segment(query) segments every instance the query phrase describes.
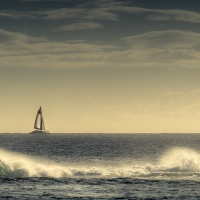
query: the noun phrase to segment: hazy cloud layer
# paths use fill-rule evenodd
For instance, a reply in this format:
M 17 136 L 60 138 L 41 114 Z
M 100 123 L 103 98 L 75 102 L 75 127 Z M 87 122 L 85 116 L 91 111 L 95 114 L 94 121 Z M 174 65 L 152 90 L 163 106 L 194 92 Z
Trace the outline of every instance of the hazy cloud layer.
M 27 12 L 23 12 L 11 10 L 1 10 L 0 13 L 0 17 L 6 18 L 19 19 L 26 19 L 26 18 L 30 19 L 34 19 L 38 18 L 36 16 L 32 14 Z
M 3 17 L 17 19 L 26 19 L 28 18 L 33 19 L 56 20 L 66 19 L 79 20 L 107 20 L 116 21 L 121 19 L 120 13 L 131 15 L 138 15 L 138 14 L 142 15 L 149 20 L 158 21 L 164 21 L 168 20 L 175 21 L 180 21 L 192 23 L 200 23 L 200 13 L 192 11 L 177 9 L 151 9 L 139 7 L 132 6 L 127 3 L 123 2 L 107 1 L 86 1 L 86 2 L 70 8 L 51 9 L 45 10 L 26 11 L 4 10 L 0 10 L 0 17 Z
M 164 93 L 162 97 L 159 100 L 159 108 L 160 108 L 167 111 L 180 111 L 189 112 L 190 116 L 198 113 L 199 116 L 200 114 L 200 90 L 196 89 L 196 90 L 185 93 L 183 92 L 171 92 L 169 91 Z M 198 106 L 198 110 L 197 108 Z
M 89 96 L 85 96 L 73 102 L 68 102 L 62 107 L 67 109 L 61 111 L 53 116 L 58 116 L 60 122 L 60 119 L 64 119 L 59 123 L 63 124 L 66 117 L 71 123 L 69 124 L 73 124 L 75 119 L 82 127 L 89 127 L 87 131 L 94 132 L 97 130 L 104 132 L 112 132 L 112 130 L 115 132 L 147 132 L 144 130 L 148 130 L 148 132 L 177 132 L 179 131 L 186 132 L 189 130 L 195 131 L 197 127 L 189 128 L 187 126 L 192 124 L 192 123 L 196 124 L 197 120 L 200 116 L 200 90 L 195 90 L 191 91 L 187 92 L 172 92 L 168 91 L 158 98 L 156 102 L 152 104 L 142 103 L 139 99 L 135 98 L 129 101 L 127 98 L 123 105 L 116 105 L 108 106 L 102 105 L 96 102 Z M 91 125 L 95 123 L 95 126 Z
M 152 10 L 153 14 L 148 16 L 147 18 L 150 20 L 160 21 L 164 20 L 179 21 L 194 23 L 200 23 L 200 13 L 191 11 L 181 10 L 177 9 L 173 9 L 171 10 Z
M 25 34 L 13 32 L 7 31 L 0 29 L 0 44 L 6 44 L 7 41 L 9 45 L 9 42 L 14 41 L 18 42 L 35 43 L 45 42 L 47 41 L 46 39 L 42 37 L 38 38 L 29 36 Z
M 76 22 L 78 23 L 73 23 L 68 25 L 62 26 L 54 30 L 57 31 L 67 31 L 80 30 L 84 30 L 95 29 L 99 29 L 104 27 L 101 24 L 92 22 Z
M 130 108 L 133 107 L 133 110 L 129 113 L 138 116 L 144 115 L 154 118 L 161 117 L 161 118 L 169 120 L 170 118 L 174 118 L 174 120 L 185 117 L 192 119 L 196 118 L 196 116 L 200 116 L 200 90 L 196 89 L 195 90 L 187 92 L 174 92 L 168 91 L 158 98 L 157 102 L 153 104 L 147 104 L 141 103 L 139 99 L 133 99 L 129 105 Z
M 173 49 L 182 48 L 189 48 L 196 47 L 194 46 L 200 47 L 200 34 L 189 31 L 169 30 L 165 31 L 153 31 L 149 32 L 139 35 L 122 38 L 122 40 L 126 41 L 127 43 L 137 47 L 140 48 L 158 48 L 162 49 L 169 48 Z
M 177 30 L 150 32 L 140 35 L 122 38 L 123 48 L 121 48 L 120 43 L 116 46 L 105 44 L 100 45 L 87 43 L 83 41 L 78 43 L 75 41 L 69 42 L 58 42 L 50 41 L 45 38 L 36 38 L 20 33 L 16 33 L 0 30 L 0 40 L 1 67 L 45 67 L 70 68 L 88 68 L 105 67 L 109 68 L 136 67 L 200 67 L 200 54 L 199 50 L 200 42 L 200 34 L 186 31 L 177 31 Z M 123 46 L 127 43 L 126 50 Z

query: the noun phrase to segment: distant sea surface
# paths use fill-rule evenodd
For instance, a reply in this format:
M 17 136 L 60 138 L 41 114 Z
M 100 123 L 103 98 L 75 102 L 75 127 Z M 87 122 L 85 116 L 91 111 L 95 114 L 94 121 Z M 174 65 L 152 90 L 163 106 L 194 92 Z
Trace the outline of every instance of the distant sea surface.
M 20 134 L 0 134 L 0 199 L 86 199 L 109 199 L 111 200 L 118 199 L 200 199 L 200 134 L 54 134 L 42 135 Z

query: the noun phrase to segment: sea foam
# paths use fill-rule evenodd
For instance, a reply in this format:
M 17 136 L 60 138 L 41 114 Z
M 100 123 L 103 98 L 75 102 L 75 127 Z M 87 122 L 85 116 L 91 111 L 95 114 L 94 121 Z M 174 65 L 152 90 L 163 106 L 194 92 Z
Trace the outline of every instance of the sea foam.
M 81 166 L 78 162 L 76 165 L 71 163 L 67 163 L 61 164 L 48 160 L 46 160 L 32 156 L 29 156 L 18 153 L 12 152 L 2 149 L 0 149 L 0 177 L 18 177 L 22 178 L 31 177 L 42 177 L 65 178 L 76 178 L 80 177 L 85 178 L 89 177 L 108 178 L 130 178 L 137 178 L 166 179 L 170 178 L 179 179 L 193 178 L 198 179 L 200 176 L 200 154 L 193 150 L 186 148 L 179 148 L 174 148 L 164 153 L 156 163 L 149 163 L 144 161 L 143 163 L 132 164 L 128 165 L 126 161 L 126 165 L 121 164 L 120 167 L 113 164 L 101 166 L 97 164 L 95 165 Z

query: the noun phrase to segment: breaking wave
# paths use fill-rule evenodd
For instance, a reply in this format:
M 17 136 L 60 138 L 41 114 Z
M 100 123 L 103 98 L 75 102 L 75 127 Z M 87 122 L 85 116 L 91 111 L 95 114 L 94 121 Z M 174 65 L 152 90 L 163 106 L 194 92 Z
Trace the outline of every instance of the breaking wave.
M 89 177 L 100 178 L 136 178 L 159 179 L 193 179 L 200 180 L 200 154 L 193 150 L 186 148 L 174 148 L 163 154 L 159 160 L 155 163 L 137 163 L 137 165 L 127 165 L 120 167 L 110 165 L 100 166 L 92 166 L 88 165 L 87 167 L 78 164 L 73 166 L 69 163 L 62 164 L 54 163 L 50 161 L 45 161 L 37 158 L 16 153 L 0 149 L 0 177 L 18 177 L 22 178 L 31 177 L 42 177 L 65 178 L 78 178 L 80 177 L 85 178 Z

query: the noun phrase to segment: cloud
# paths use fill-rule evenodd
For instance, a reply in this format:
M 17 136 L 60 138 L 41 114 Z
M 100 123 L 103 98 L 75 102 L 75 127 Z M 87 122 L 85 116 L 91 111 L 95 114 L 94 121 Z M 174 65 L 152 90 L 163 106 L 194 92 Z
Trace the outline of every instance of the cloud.
M 70 19 L 79 19 L 84 20 L 82 19 L 89 20 L 94 20 L 92 19 L 99 20 L 114 20 L 114 21 L 118 20 L 116 14 L 111 12 L 106 8 L 95 8 L 91 9 L 87 8 L 63 8 L 61 9 L 45 11 L 38 11 L 34 12 L 35 16 L 36 14 L 37 16 L 47 20 L 51 20 Z
M 200 90 L 196 89 L 194 90 L 186 93 L 182 92 L 169 92 L 171 91 L 166 92 L 160 97 L 159 102 L 159 108 L 165 110 L 171 110 L 169 111 L 176 110 L 182 110 L 180 111 L 186 110 L 190 112 L 192 110 L 196 107 L 198 106 L 200 108 Z M 200 111 L 200 109 L 197 110 L 199 110 Z M 200 114 L 200 112 L 198 113 Z
M 165 31 L 155 31 L 149 32 L 139 35 L 123 38 L 121 39 L 131 46 L 130 50 L 127 50 L 124 56 L 128 60 L 134 62 L 134 66 L 138 65 L 139 66 L 143 65 L 144 66 L 171 67 L 198 67 L 200 58 L 199 54 L 200 48 L 199 50 L 200 44 L 200 34 L 188 31 L 170 30 Z
M 90 44 L 83 41 L 79 42 L 75 41 L 65 42 L 59 42 L 49 41 L 44 38 L 38 38 L 30 37 L 24 34 L 18 33 L 13 33 L 8 31 L 0 30 L 0 38 L 3 38 L 0 42 L 0 46 L 1 64 L 2 67 L 45 67 L 43 68 L 50 67 L 80 68 L 91 67 L 100 67 L 105 64 L 106 66 L 106 59 L 102 60 L 102 56 L 106 56 L 105 52 L 110 51 L 117 46 L 109 45 L 100 45 Z
M 112 105 L 101 105 L 89 96 L 83 96 L 83 97 L 71 102 L 66 102 L 62 107 L 62 111 L 54 115 L 58 116 L 59 123 L 65 124 L 66 118 L 69 124 L 79 124 L 80 129 L 76 130 L 82 132 L 86 127 L 88 132 L 95 132 L 99 131 L 106 132 L 172 132 L 182 132 L 197 131 L 199 126 L 200 108 L 200 90 L 196 89 L 188 92 L 174 92 L 168 91 L 159 97 L 155 102 L 151 104 L 136 98 L 131 99 L 126 99 L 123 105 L 114 105 L 114 101 Z M 58 112 L 56 108 L 54 112 Z M 74 132 L 74 127 L 71 128 Z
M 148 20 L 159 21 L 164 21 L 168 20 L 173 21 L 180 21 L 192 23 L 200 23 L 200 13 L 198 12 L 184 10 L 176 9 L 151 9 L 139 7 L 132 6 L 126 2 L 118 2 L 110 0 L 103 1 L 99 0 L 93 1 L 87 1 L 80 3 L 73 7 L 69 8 L 65 8 L 46 10 L 25 11 L 5 10 L 0 10 L 0 17 L 4 17 L 16 19 L 28 18 L 33 19 L 56 20 L 66 19 L 79 20 L 107 20 L 116 21 L 120 20 L 120 14 L 123 13 L 130 15 L 136 14 L 144 15 Z M 30 1 L 34 2 L 39 0 L 23 0 L 26 1 Z M 65 0 L 58 0 L 63 1 Z
M 29 43 L 33 43 L 46 42 L 47 40 L 45 38 L 41 37 L 39 38 L 28 36 L 25 34 L 14 32 L 7 31 L 0 29 L 0 42 L 3 43 L 13 41 L 21 41 Z
M 57 9 L 53 9 L 29 11 L 25 11 L 5 10 L 0 10 L 0 17 L 5 17 L 15 19 L 36 19 L 53 20 L 70 19 L 77 20 L 75 19 L 82 20 L 114 20 L 114 21 L 118 20 L 118 18 L 117 14 L 110 10 L 109 9 L 109 8 L 121 5 L 123 5 L 123 3 L 118 3 L 111 1 L 102 1 L 96 0 L 98 1 L 93 0 L 95 1 L 84 1 L 81 3 L 77 3 L 75 6 L 71 7 Z M 23 0 L 26 1 L 41 1 L 39 0 Z M 64 1 L 68 2 L 66 1 L 68 0 L 63 0 Z
M 92 22 L 76 22 L 78 23 L 73 23 L 68 25 L 62 26 L 55 30 L 58 31 L 70 31 L 79 30 L 98 29 L 99 29 L 104 27 L 100 24 Z
M 16 11 L 12 10 L 0 10 L 0 17 L 6 18 L 17 19 L 28 19 L 26 18 L 31 19 L 37 19 L 37 16 L 31 13 L 25 12 Z
M 189 31 L 169 30 L 165 31 L 153 31 L 149 32 L 139 35 L 122 38 L 124 41 L 137 47 L 154 48 L 162 48 L 160 49 L 167 48 L 189 48 L 197 46 L 200 46 L 200 34 Z
M 200 104 L 200 89 L 196 89 L 191 91 L 185 92 L 174 92 L 168 91 L 158 98 L 154 103 L 150 104 L 143 103 L 138 99 L 134 100 L 134 104 L 127 104 L 129 105 L 130 118 L 132 118 L 134 122 L 134 130 L 139 129 L 140 133 L 143 129 L 149 130 L 147 132 L 194 132 L 199 132 Z M 143 125 L 144 127 L 140 126 Z
M 149 20 L 160 21 L 164 21 L 168 20 L 173 21 L 180 21 L 194 23 L 200 23 L 200 13 L 192 11 L 189 11 L 177 9 L 173 9 L 169 10 L 151 10 L 153 14 L 147 17 Z
M 135 36 L 126 37 L 121 39 L 122 46 L 118 42 L 118 46 L 107 44 L 102 44 L 88 43 L 85 41 L 65 41 L 67 42 L 49 41 L 48 39 L 40 37 L 31 37 L 25 34 L 6 31 L 0 29 L 0 45 L 1 67 L 23 67 L 62 68 L 99 68 L 103 67 L 112 68 L 137 67 L 169 67 L 175 68 L 186 67 L 188 68 L 200 66 L 200 52 L 199 48 L 200 34 L 192 32 L 171 30 L 167 31 L 150 32 Z
M 184 10 L 178 9 L 167 9 L 169 10 L 163 9 L 150 9 L 138 7 L 135 7 L 123 5 L 117 6 L 119 5 L 114 5 L 116 6 L 110 7 L 109 6 L 108 10 L 118 13 L 137 14 L 147 14 L 147 19 L 155 21 L 164 21 L 168 20 L 173 21 L 180 21 L 194 23 L 200 23 L 200 13 L 198 12 Z

